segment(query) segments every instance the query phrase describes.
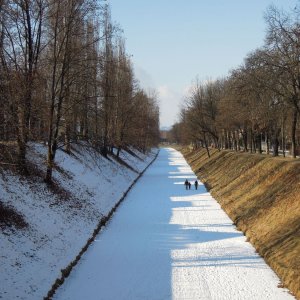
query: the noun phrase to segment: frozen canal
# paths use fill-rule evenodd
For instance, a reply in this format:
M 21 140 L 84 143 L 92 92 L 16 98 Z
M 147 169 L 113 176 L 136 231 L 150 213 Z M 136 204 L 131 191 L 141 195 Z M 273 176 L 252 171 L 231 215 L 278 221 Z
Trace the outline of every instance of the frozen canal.
M 196 177 L 180 153 L 172 149 L 162 149 L 157 159 L 133 188 L 106 227 L 101 232 L 60 289 L 56 293 L 54 299 L 69 300 L 97 300 L 174 299 L 178 300 L 191 299 L 260 299 L 295 299 L 285 290 L 277 287 L 279 280 L 273 272 L 255 252 L 254 248 L 245 241 L 245 237 L 232 226 L 232 222 L 200 182 L 197 191 L 193 184 L 191 190 L 185 190 L 183 183 L 187 179 L 193 183 Z

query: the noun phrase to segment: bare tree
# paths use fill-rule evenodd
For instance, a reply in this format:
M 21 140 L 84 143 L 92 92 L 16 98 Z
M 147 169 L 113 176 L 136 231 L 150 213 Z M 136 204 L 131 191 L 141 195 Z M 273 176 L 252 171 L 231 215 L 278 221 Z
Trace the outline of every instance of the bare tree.
M 22 0 L 20 1 L 6 1 L 1 3 L 1 41 L 2 47 L 1 51 L 2 63 L 9 75 L 10 79 L 15 78 L 18 83 L 18 92 L 14 94 L 16 106 L 17 134 L 18 154 L 18 163 L 20 171 L 27 172 L 26 163 L 26 146 L 28 141 L 30 130 L 30 124 L 32 105 L 32 99 L 35 80 L 37 76 L 39 59 L 40 58 L 42 38 L 42 29 L 44 17 L 45 5 L 45 0 Z
M 12 140 L 17 142 L 19 171 L 26 172 L 26 148 L 28 140 L 43 141 L 47 146 L 47 161 L 45 181 L 51 183 L 56 151 L 63 148 L 67 153 L 71 153 L 71 143 L 84 140 L 83 144 L 93 147 L 105 156 L 113 153 L 114 146 L 118 148 L 117 155 L 124 149 L 130 146 L 138 147 L 144 151 L 156 142 L 159 123 L 159 111 L 154 97 L 141 90 L 135 79 L 130 59 L 126 52 L 124 41 L 120 36 L 121 31 L 112 23 L 109 6 L 100 0 L 0 0 L 0 137 L 0 142 Z M 143 111 L 143 118 L 138 115 L 138 111 Z
M 74 50 L 74 45 L 77 45 L 74 40 L 78 33 L 82 32 L 81 27 L 83 18 L 87 16 L 95 7 L 92 2 L 87 1 L 75 0 L 56 1 L 52 0 L 49 9 L 49 26 L 48 30 L 51 40 L 48 58 L 51 68 L 49 71 L 50 84 L 49 99 L 49 113 L 48 146 L 47 165 L 46 182 L 52 182 L 52 170 L 56 152 L 58 148 L 59 138 L 61 133 L 64 103 L 68 108 L 71 87 L 74 82 L 74 77 L 71 77 L 72 71 L 77 60 L 76 56 L 82 48 Z
M 266 19 L 268 25 L 267 44 L 266 43 L 267 50 L 265 53 L 265 64 L 271 67 L 274 73 L 276 71 L 277 85 L 277 93 L 282 95 L 288 104 L 290 104 L 293 110 L 291 140 L 292 138 L 292 148 L 291 150 L 293 157 L 296 157 L 295 146 L 296 148 L 296 132 L 298 117 L 300 110 L 300 60 L 299 62 L 300 50 L 299 46 L 300 40 L 299 8 L 293 11 L 289 14 L 280 11 L 272 5 L 267 12 Z

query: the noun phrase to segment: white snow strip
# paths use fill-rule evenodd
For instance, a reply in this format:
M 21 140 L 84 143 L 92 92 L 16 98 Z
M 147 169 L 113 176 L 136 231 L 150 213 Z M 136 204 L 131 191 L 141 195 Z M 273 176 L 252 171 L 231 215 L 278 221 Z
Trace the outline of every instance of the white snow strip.
M 195 180 L 195 176 L 180 153 L 172 149 L 162 149 L 158 158 L 128 195 L 107 226 L 99 235 L 55 296 L 57 300 L 95 299 L 99 300 L 172 299 L 180 300 L 191 299 L 244 299 L 254 300 L 269 299 L 294 299 L 286 289 L 277 288 L 280 280 L 246 240 L 242 233 L 236 230 L 229 218 L 201 184 L 196 191 L 193 185 L 191 190 L 186 190 L 182 179 L 188 178 Z

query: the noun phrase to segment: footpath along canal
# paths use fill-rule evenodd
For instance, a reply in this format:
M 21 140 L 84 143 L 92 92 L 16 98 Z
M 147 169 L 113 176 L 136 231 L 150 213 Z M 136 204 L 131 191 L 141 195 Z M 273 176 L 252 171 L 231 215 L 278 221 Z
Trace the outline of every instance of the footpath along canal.
M 286 289 L 278 288 L 279 279 L 248 242 L 241 232 L 237 231 L 229 218 L 200 182 L 197 191 L 193 183 L 197 178 L 181 154 L 176 150 L 169 148 L 162 148 L 157 158 L 129 193 L 108 224 L 101 232 L 66 280 L 56 293 L 53 299 L 68 300 L 98 300 L 173 299 L 177 300 L 192 299 L 228 299 L 235 300 L 294 299 Z M 192 183 L 191 190 L 186 190 L 184 184 L 186 179 Z

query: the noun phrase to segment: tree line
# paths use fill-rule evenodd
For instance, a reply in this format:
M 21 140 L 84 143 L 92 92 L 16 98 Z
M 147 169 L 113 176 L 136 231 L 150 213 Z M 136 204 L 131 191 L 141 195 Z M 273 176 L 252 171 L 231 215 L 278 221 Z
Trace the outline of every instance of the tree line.
M 281 151 L 284 155 L 288 149 L 293 157 L 300 154 L 300 130 L 299 125 L 300 103 L 300 13 L 299 6 L 288 12 L 280 10 L 272 5 L 265 13 L 267 28 L 264 44 L 260 47 L 245 57 L 243 64 L 230 72 L 226 78 L 201 82 L 196 79 L 189 93 L 186 97 L 180 115 L 180 121 L 173 126 L 171 133 L 173 141 L 185 144 L 193 143 L 195 147 L 202 145 L 207 149 L 208 155 L 211 146 L 220 149 L 233 149 L 237 151 L 261 152 L 271 153 L 276 157 Z
M 71 153 L 71 144 L 83 141 L 101 153 L 105 157 L 116 148 L 115 154 L 119 155 L 120 150 L 132 146 L 144 151 L 157 143 L 159 135 L 159 110 L 155 93 L 145 92 L 135 78 L 131 58 L 126 52 L 124 38 L 119 27 L 112 22 L 109 6 L 104 1 L 90 0 L 0 0 L 0 142 L 3 147 L 9 145 L 16 151 L 18 169 L 26 174 L 27 168 L 26 154 L 29 142 L 44 142 L 47 146 L 46 181 L 51 183 L 56 151 L 63 148 L 66 152 Z

